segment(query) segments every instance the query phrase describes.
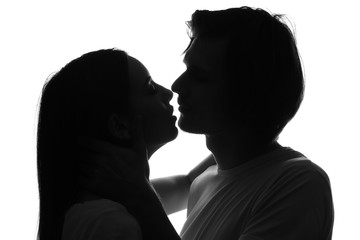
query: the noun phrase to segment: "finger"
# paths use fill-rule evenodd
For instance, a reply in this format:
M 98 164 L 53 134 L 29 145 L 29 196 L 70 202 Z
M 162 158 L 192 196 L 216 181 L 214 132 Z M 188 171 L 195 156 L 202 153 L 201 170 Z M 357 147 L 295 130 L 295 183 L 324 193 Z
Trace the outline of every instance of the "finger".
M 147 162 L 148 158 L 147 149 L 145 143 L 145 141 L 143 131 L 143 125 L 142 116 L 138 115 L 134 117 L 132 125 L 132 130 L 131 128 L 132 134 L 133 148 L 135 152 L 139 155 L 140 159 Z

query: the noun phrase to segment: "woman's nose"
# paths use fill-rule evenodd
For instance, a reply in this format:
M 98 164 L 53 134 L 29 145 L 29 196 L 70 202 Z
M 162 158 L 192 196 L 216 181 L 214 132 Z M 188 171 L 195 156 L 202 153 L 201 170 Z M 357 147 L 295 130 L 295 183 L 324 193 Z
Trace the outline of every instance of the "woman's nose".
M 166 88 L 164 88 L 164 92 L 163 96 L 165 101 L 170 102 L 170 101 L 173 97 L 173 92 L 170 90 Z

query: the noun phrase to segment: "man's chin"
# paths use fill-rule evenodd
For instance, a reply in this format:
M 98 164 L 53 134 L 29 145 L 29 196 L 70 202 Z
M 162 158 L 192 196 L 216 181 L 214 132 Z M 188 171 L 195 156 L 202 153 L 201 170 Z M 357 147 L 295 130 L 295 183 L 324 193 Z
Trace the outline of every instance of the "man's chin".
M 200 127 L 196 124 L 192 123 L 188 121 L 184 121 L 184 120 L 180 118 L 178 122 L 178 125 L 181 130 L 188 133 L 197 134 L 204 134 L 204 133 Z

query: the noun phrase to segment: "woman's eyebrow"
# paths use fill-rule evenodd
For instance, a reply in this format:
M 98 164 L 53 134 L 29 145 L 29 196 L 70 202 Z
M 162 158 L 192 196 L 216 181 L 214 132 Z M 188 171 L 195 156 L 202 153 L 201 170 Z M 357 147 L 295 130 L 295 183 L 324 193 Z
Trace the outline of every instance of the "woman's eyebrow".
M 148 83 L 152 81 L 152 77 L 150 76 L 146 77 L 145 80 L 144 85 L 148 85 Z

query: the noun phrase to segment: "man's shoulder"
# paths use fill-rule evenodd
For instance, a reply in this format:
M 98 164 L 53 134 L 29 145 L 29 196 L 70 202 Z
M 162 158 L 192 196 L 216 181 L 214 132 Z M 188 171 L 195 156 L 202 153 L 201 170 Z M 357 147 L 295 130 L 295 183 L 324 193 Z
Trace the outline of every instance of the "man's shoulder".
M 282 162 L 280 168 L 280 172 L 283 176 L 287 176 L 292 178 L 296 177 L 309 180 L 314 180 L 325 181 L 326 183 L 330 183 L 329 178 L 326 172 L 318 165 L 313 162 L 307 158 L 303 156 L 303 157 L 292 158 Z
M 277 169 L 273 169 L 273 172 L 269 178 L 263 181 L 264 182 L 259 195 L 257 209 L 262 209 L 266 206 L 276 206 L 280 208 L 287 206 L 297 206 L 290 211 L 297 212 L 293 209 L 297 208 L 305 210 L 306 208 L 313 209 L 323 209 L 323 214 L 327 211 L 331 212 L 332 206 L 332 198 L 330 182 L 328 176 L 324 170 L 316 164 L 304 157 L 297 157 L 282 162 Z
M 332 198 L 330 182 L 329 178 L 325 171 L 319 166 L 303 156 L 302 158 L 297 158 L 289 159 L 281 163 L 281 166 L 274 172 L 272 176 L 265 184 L 265 190 L 264 194 L 275 197 L 273 199 L 288 199 L 284 196 L 297 196 L 297 199 L 303 199 L 304 205 L 307 201 L 310 205 L 313 202 L 326 198 L 330 202 Z

